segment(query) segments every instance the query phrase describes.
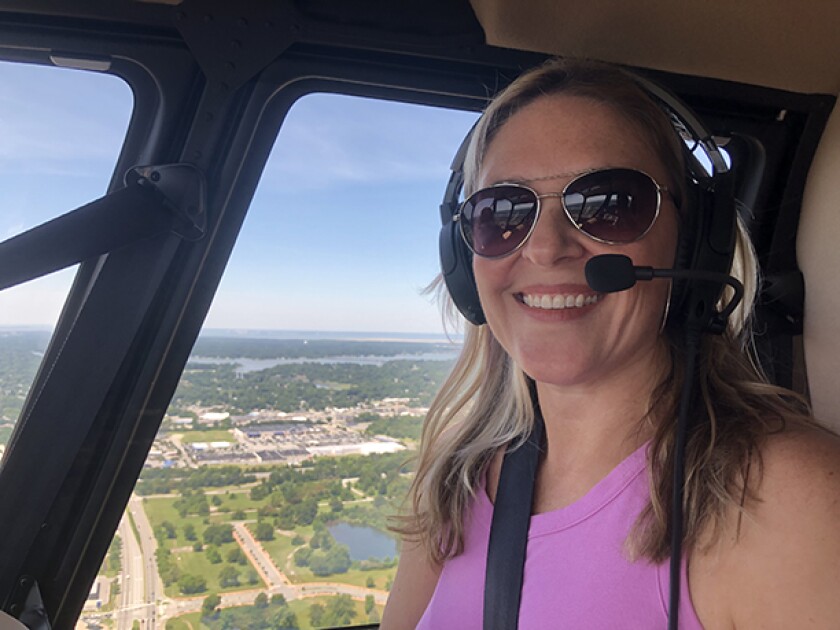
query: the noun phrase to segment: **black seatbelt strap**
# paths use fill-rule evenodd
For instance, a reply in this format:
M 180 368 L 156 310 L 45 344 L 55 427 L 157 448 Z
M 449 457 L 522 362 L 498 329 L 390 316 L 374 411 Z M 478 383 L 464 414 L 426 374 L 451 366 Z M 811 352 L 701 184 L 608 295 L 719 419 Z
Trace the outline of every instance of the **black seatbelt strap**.
M 520 448 L 506 452 L 502 465 L 495 501 L 489 540 L 485 580 L 483 630 L 511 630 L 517 628 L 521 596 L 527 538 L 531 515 L 536 474 L 543 442 L 544 422 L 538 405 L 535 405 L 534 427 L 527 441 Z

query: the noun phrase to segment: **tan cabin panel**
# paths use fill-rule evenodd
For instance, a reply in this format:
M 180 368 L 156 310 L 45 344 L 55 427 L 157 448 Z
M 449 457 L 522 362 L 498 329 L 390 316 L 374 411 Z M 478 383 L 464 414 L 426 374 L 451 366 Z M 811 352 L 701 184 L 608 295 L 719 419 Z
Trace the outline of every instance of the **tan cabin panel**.
M 808 177 L 802 206 L 797 244 L 798 261 L 805 277 L 806 288 L 804 334 L 804 347 L 811 397 L 816 417 L 840 431 L 840 175 L 840 111 L 835 108 L 824 133 Z
M 470 0 L 473 8 L 486 33 L 487 42 L 492 45 L 576 57 L 589 57 L 601 60 L 692 75 L 717 78 L 805 93 L 837 94 L 840 90 L 840 5 L 834 0 L 794 2 L 790 0 L 740 0 L 687 2 L 679 0 L 527 0 L 519 3 L 508 0 Z

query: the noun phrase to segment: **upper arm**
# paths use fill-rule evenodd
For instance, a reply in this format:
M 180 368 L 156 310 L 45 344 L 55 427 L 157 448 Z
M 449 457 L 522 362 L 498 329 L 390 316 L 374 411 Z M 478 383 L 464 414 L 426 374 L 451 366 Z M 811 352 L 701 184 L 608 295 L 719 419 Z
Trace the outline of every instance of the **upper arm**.
M 840 623 L 840 481 L 840 441 L 826 434 L 810 433 L 792 438 L 773 440 L 764 455 L 765 469 L 759 492 L 760 503 L 744 517 L 742 534 L 733 551 L 734 591 L 731 603 L 735 628 L 837 628 Z
M 380 626 L 381 630 L 391 630 L 414 629 L 422 616 L 434 592 L 442 568 L 432 562 L 425 548 L 419 543 L 404 541 L 402 548 L 397 571 Z

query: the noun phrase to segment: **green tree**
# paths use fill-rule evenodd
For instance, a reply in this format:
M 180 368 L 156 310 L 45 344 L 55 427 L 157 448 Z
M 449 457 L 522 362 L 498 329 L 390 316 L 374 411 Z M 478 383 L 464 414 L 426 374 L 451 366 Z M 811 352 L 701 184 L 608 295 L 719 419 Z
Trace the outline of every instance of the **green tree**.
M 221 605 L 221 597 L 217 594 L 211 594 L 206 597 L 203 602 L 201 612 L 203 617 L 212 617 L 216 613 L 216 609 Z
M 260 501 L 264 499 L 269 495 L 270 491 L 269 486 L 264 483 L 253 487 L 250 491 L 250 497 L 252 501 Z
M 326 605 L 322 621 L 327 627 L 349 625 L 356 616 L 355 606 L 352 599 L 349 595 L 339 595 L 331 598 Z
M 208 560 L 212 564 L 218 564 L 222 562 L 222 558 L 220 552 L 218 548 L 214 546 L 208 546 L 206 550 L 205 554 Z
M 197 536 L 194 525 L 189 523 L 183 526 L 184 536 L 187 541 L 197 541 Z
M 316 603 L 311 605 L 309 609 L 309 614 L 310 622 L 313 627 L 317 627 L 322 626 L 325 611 L 325 607 L 321 603 Z
M 286 530 L 293 530 L 296 524 L 295 506 L 289 505 L 284 505 L 279 511 L 276 520 L 278 528 Z
M 247 565 L 247 559 L 241 548 L 237 546 L 229 550 L 226 555 L 226 560 L 233 564 Z
M 219 571 L 219 583 L 222 588 L 226 588 L 239 586 L 240 571 L 232 565 L 226 565 Z
M 319 551 L 312 554 L 309 563 L 310 568 L 315 575 L 324 576 L 336 573 L 342 573 L 347 572 L 352 563 L 349 554 L 349 549 L 344 545 L 336 545 L 325 552 Z
M 159 527 L 163 531 L 165 538 L 172 539 L 176 538 L 176 529 L 174 525 L 170 522 L 168 520 L 164 520 Z
M 369 588 L 375 588 L 375 581 L 372 577 L 368 577 L 366 581 L 366 586 Z
M 329 502 L 330 508 L 333 513 L 340 513 L 343 509 L 343 503 L 341 499 L 337 497 L 333 497 Z
M 313 500 L 307 500 L 295 506 L 295 523 L 302 526 L 306 526 L 312 524 L 315 519 L 318 510 L 317 501 Z
M 296 616 L 287 606 L 275 611 L 269 618 L 269 621 L 272 629 L 283 630 L 297 630 L 299 627 L 298 621 Z
M 255 539 L 262 541 L 269 541 L 274 539 L 274 529 L 270 523 L 264 522 L 258 522 L 255 529 Z
M 279 593 L 272 595 L 270 602 L 272 606 L 287 606 L 287 601 L 283 595 Z
M 303 547 L 294 552 L 294 561 L 297 567 L 308 567 L 313 551 L 310 547 Z
M 334 539 L 329 531 L 325 528 L 321 528 L 316 531 L 310 539 L 309 546 L 314 549 L 322 549 L 326 550 L 331 548 L 334 543 Z
M 375 609 L 375 599 L 373 595 L 367 595 L 365 598 L 365 613 L 369 615 L 371 611 Z
M 298 484 L 288 483 L 281 488 L 281 492 L 286 501 L 290 504 L 299 504 L 302 500 L 302 494 L 301 489 Z
M 211 525 L 206 528 L 203 536 L 205 544 L 211 544 L 219 546 L 229 542 L 233 542 L 233 538 L 232 527 L 228 524 L 222 524 L 218 525 Z
M 249 566 L 245 571 L 245 578 L 246 582 L 250 585 L 257 585 L 260 581 L 259 577 L 256 572 L 253 568 Z
M 254 601 L 254 606 L 258 608 L 267 608 L 269 604 L 268 597 L 265 592 L 260 592 L 256 597 Z
M 183 574 L 178 581 L 178 586 L 181 593 L 186 595 L 197 594 L 204 592 L 207 590 L 206 580 L 202 577 L 189 574 Z

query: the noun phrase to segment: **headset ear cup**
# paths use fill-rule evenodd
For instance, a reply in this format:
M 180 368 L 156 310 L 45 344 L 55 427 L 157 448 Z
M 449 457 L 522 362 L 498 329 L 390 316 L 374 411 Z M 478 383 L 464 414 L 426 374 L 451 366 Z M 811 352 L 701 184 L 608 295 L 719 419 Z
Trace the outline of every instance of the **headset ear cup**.
M 475 325 L 483 325 L 486 321 L 478 294 L 472 267 L 472 254 L 462 239 L 455 221 L 450 220 L 442 226 L 439 236 L 439 250 L 442 274 L 449 293 L 456 307 L 469 322 Z

